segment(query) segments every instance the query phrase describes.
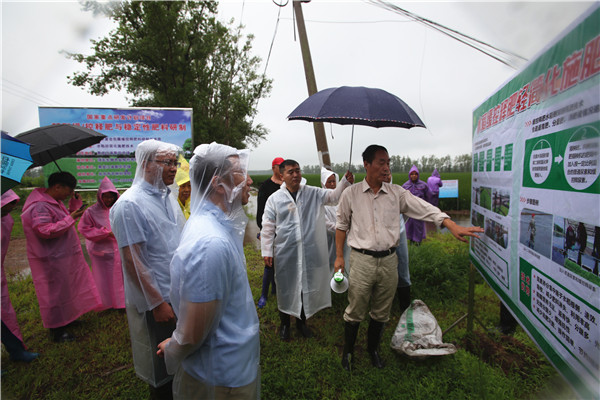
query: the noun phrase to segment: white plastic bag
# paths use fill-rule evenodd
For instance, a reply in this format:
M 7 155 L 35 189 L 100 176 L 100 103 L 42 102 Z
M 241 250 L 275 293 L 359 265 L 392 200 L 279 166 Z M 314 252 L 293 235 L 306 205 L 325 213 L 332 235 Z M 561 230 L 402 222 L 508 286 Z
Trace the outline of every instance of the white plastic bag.
M 411 305 L 404 312 L 401 317 L 391 341 L 391 347 L 398 352 L 413 357 L 424 358 L 430 356 L 436 356 L 453 354 L 457 351 L 453 344 L 442 342 L 442 331 L 436 319 L 424 302 L 420 300 L 414 300 Z

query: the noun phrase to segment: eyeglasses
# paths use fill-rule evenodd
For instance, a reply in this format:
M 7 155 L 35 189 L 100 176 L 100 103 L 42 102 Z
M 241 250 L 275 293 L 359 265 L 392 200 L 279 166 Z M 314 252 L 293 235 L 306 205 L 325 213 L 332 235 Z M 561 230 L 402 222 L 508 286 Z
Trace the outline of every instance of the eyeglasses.
M 162 164 L 167 167 L 171 167 L 176 166 L 178 169 L 181 165 L 181 163 L 176 161 L 177 160 L 160 160 L 152 159 L 154 160 L 149 160 L 152 161 Z

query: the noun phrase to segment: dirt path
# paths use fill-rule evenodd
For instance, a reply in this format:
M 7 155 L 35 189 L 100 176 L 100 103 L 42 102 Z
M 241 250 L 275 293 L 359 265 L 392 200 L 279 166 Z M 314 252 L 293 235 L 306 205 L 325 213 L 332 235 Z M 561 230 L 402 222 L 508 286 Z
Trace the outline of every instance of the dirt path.
M 29 271 L 29 266 L 26 254 L 26 238 L 12 238 L 9 245 L 7 254 L 5 260 L 5 268 L 7 272 L 11 272 L 16 273 L 24 271 Z
M 27 258 L 26 238 L 11 238 L 11 239 L 5 261 L 5 268 L 8 273 L 29 273 L 29 264 Z M 254 220 L 248 222 L 243 244 L 254 243 L 260 249 L 260 243 L 257 239 L 256 236 L 259 231 Z M 82 249 L 88 265 L 91 265 L 85 246 L 85 239 L 79 234 Z

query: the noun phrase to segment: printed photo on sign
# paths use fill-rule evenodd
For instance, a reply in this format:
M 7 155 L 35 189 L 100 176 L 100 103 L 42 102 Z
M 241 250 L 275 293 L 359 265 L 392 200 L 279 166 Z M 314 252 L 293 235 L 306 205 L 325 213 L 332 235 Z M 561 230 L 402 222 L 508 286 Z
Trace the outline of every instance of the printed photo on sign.
M 485 235 L 487 236 L 504 249 L 506 249 L 508 245 L 508 231 L 507 227 L 496 221 L 489 219 L 485 219 Z
M 491 211 L 492 197 L 492 191 L 490 187 L 473 187 L 473 203 L 474 203 Z
M 492 211 L 503 216 L 507 216 L 508 214 L 510 203 L 510 195 L 508 190 L 494 188 L 492 191 Z
M 484 215 L 481 214 L 474 210 L 472 212 L 471 222 L 473 226 L 477 226 L 483 228 L 484 228 Z
M 600 227 L 588 224 L 570 219 L 557 216 L 554 220 L 552 255 L 552 260 L 557 263 L 570 269 L 576 271 L 580 269 L 590 272 L 598 276 L 599 263 L 600 259 Z
M 526 246 L 540 254 L 550 259 L 553 227 L 553 215 L 544 213 L 526 208 L 521 211 L 520 220 L 520 234 L 519 239 L 520 243 Z

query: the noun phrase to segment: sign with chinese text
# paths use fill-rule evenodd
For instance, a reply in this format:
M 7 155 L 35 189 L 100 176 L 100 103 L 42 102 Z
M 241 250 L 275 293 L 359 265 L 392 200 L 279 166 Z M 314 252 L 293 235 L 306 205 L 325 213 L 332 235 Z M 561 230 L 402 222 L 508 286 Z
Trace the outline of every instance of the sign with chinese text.
M 442 180 L 442 185 L 439 189 L 439 198 L 459 198 L 459 193 L 458 189 L 459 181 L 457 180 Z
M 600 280 L 598 271 L 600 255 L 600 8 L 596 5 L 473 112 L 473 127 L 472 224 L 483 227 L 486 233 L 471 241 L 470 256 L 475 266 L 552 363 L 582 398 L 600 398 Z
M 79 186 L 83 188 L 97 188 L 104 177 L 108 176 L 117 188 L 125 188 L 130 186 L 135 174 L 136 167 L 135 158 L 135 149 L 140 142 L 149 139 L 154 139 L 174 144 L 183 148 L 185 141 L 191 141 L 192 133 L 192 109 L 152 108 L 77 108 L 55 107 L 39 107 L 40 126 L 62 123 L 80 125 L 108 136 L 99 143 L 83 150 L 72 156 L 57 160 L 61 169 L 72 173 L 78 180 Z M 44 167 L 45 177 L 58 169 L 51 163 Z

